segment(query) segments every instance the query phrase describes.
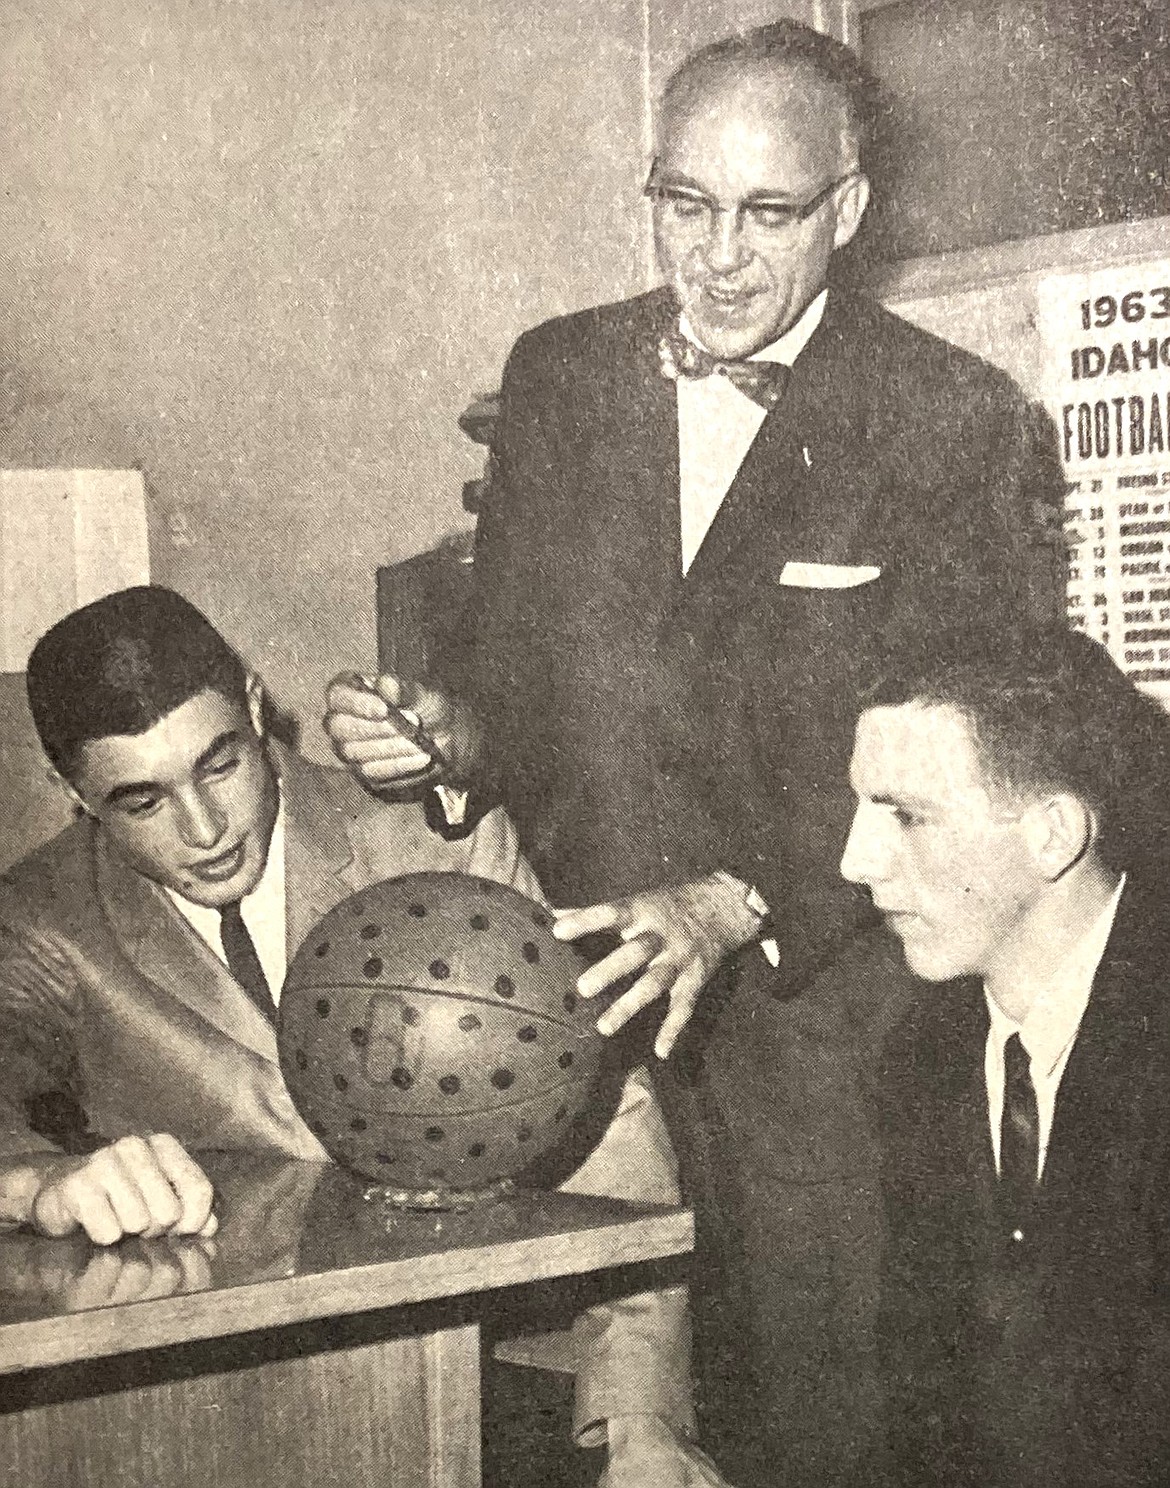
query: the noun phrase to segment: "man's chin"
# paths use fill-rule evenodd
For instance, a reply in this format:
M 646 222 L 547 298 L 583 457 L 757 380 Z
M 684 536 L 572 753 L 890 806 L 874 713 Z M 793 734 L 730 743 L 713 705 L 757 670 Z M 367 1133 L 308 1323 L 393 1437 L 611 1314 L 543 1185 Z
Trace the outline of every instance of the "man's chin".
M 237 902 L 252 892 L 258 883 L 263 871 L 263 862 L 255 861 L 253 853 L 246 848 L 241 863 L 235 870 L 222 877 L 217 877 L 213 870 L 206 875 L 194 873 L 182 876 L 174 886 L 181 895 L 194 903 L 207 908 L 219 909 L 229 904 Z
M 922 980 L 934 983 L 940 983 L 952 980 L 961 975 L 962 971 L 940 954 L 932 954 L 928 948 L 909 946 L 903 941 L 903 953 L 908 967 L 913 974 Z
M 732 327 L 696 317 L 689 320 L 695 337 L 710 354 L 720 360 L 731 361 L 744 360 L 776 340 L 778 333 L 774 334 L 767 328 Z

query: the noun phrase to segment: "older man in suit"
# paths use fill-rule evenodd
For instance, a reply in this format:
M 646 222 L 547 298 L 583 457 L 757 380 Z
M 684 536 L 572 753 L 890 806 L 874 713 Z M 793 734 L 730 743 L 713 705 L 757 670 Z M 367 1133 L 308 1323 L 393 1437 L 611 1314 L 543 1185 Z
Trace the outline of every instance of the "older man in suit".
M 476 540 L 477 625 L 470 667 L 446 687 L 416 686 L 406 698 L 439 747 L 449 783 L 468 785 L 481 804 L 504 800 L 553 903 L 588 906 L 560 918 L 559 936 L 614 931 L 621 941 L 580 983 L 586 996 L 630 979 L 599 1025 L 608 1033 L 663 996 L 670 1004 L 654 1038 L 657 1083 L 699 1222 L 697 1296 L 709 1411 L 736 1432 L 746 1396 L 767 1391 L 778 1372 L 766 1356 L 750 1381 L 737 1312 L 729 1305 L 730 1245 L 768 1288 L 774 1250 L 814 1186 L 821 1198 L 807 1243 L 824 1253 L 850 1248 L 850 1183 L 865 1166 L 866 1140 L 857 1120 L 842 1119 L 824 1140 L 818 1100 L 806 1104 L 804 994 L 856 931 L 867 907 L 836 872 L 851 807 L 844 785 L 859 677 L 897 637 L 991 614 L 1009 628 L 1022 614 L 1057 612 L 1062 570 L 1054 541 L 1064 484 L 1050 435 L 1007 376 L 828 282 L 831 258 L 857 233 L 870 195 L 862 155 L 870 114 L 867 79 L 846 47 L 789 20 L 699 50 L 666 83 L 655 157 L 647 186 L 664 286 L 633 299 L 554 320 L 522 336 L 507 362 L 492 477 Z M 763 1040 L 774 1073 L 755 1116 L 763 1130 L 780 1100 L 789 1126 L 790 1189 L 764 1214 L 744 1148 L 725 1166 L 711 1161 L 713 1091 L 742 1084 Z M 379 698 L 335 685 L 330 728 L 341 756 L 375 783 L 418 772 L 431 759 Z M 673 1058 L 666 1060 L 718 965 L 733 971 L 713 981 Z M 754 942 L 775 938 L 780 954 L 775 977 Z M 379 684 L 388 703 L 402 700 L 403 685 L 389 677 Z M 737 977 L 739 986 L 717 1034 L 710 1031 Z M 845 1110 L 857 1111 L 856 1090 L 836 1081 Z M 880 987 L 864 1015 L 886 1016 Z M 745 1250 L 737 1237 L 750 1219 L 757 1239 Z M 744 1217 L 727 1181 L 752 1198 Z M 847 1023 L 837 998 L 828 1023 Z
M 858 803 L 841 870 L 870 891 L 913 971 L 929 983 L 889 1042 L 878 1082 L 888 1236 L 883 1282 L 882 1335 L 891 1414 L 884 1482 L 1049 1488 L 1158 1484 L 1170 1481 L 1170 942 L 1166 868 L 1170 758 L 1170 718 L 1131 685 L 1102 649 L 1083 636 L 1052 627 L 1012 641 L 968 634 L 890 669 L 859 720 L 851 770 Z
M 126 1234 L 212 1233 L 211 1189 L 189 1152 L 200 1148 L 275 1152 L 319 1161 L 327 1155 L 293 1106 L 276 1061 L 275 1005 L 289 957 L 318 918 L 351 892 L 379 879 L 413 871 L 463 871 L 541 894 L 503 812 L 492 812 L 462 841 L 449 843 L 429 831 L 418 804 L 381 804 L 345 774 L 310 765 L 268 737 L 260 685 L 205 617 L 173 591 L 149 585 L 109 596 L 64 618 L 37 643 L 28 666 L 29 702 L 44 749 L 80 809 L 79 820 L 0 879 L 0 1221 L 29 1223 L 53 1235 L 80 1229 L 104 1245 Z M 677 1287 L 590 1309 L 576 1329 L 580 1426 L 629 1410 L 690 1421 L 690 1405 L 681 1293 Z M 678 1200 L 673 1155 L 649 1087 L 627 1082 L 608 1128 L 564 1186 L 582 1192 L 629 1194 L 622 1164 L 611 1155 L 633 1140 L 655 1199 Z

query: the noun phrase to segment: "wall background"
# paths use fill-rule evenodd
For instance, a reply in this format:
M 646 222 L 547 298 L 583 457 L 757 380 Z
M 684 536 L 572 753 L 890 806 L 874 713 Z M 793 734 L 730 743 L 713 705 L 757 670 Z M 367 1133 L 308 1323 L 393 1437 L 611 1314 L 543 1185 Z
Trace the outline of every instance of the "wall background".
M 459 506 L 462 481 L 479 473 L 480 453 L 458 433 L 455 418 L 476 393 L 495 387 L 508 346 L 522 328 L 554 313 L 637 291 L 653 282 L 640 191 L 648 158 L 650 103 L 664 74 L 695 44 L 778 13 L 776 5 L 745 0 L 541 0 L 340 0 L 5 0 L 0 34 L 0 465 L 141 466 L 149 484 L 152 573 L 198 602 L 260 667 L 278 698 L 312 726 L 325 679 L 344 664 L 369 665 L 374 655 L 374 568 L 425 548 L 467 521 Z M 819 3 L 778 7 L 827 26 Z

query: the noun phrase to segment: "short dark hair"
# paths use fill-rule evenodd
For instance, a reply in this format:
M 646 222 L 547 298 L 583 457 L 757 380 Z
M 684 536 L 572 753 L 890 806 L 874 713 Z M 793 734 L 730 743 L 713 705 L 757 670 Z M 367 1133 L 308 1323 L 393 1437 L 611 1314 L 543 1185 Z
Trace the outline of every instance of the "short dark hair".
M 662 96 L 663 108 L 669 107 L 679 94 L 714 74 L 734 74 L 756 66 L 777 64 L 805 72 L 838 96 L 844 109 L 848 129 L 856 145 L 860 159 L 864 161 L 872 142 L 878 105 L 877 83 L 853 50 L 832 37 L 791 18 L 780 18 L 773 22 L 722 38 L 691 53 L 666 81 Z
M 1100 827 L 1095 850 L 1107 867 L 1117 872 L 1165 855 L 1170 838 L 1170 716 L 1127 677 L 1102 645 L 1066 626 L 1056 624 L 956 632 L 933 636 L 888 658 L 879 680 L 863 695 L 863 708 L 917 703 L 950 707 L 965 719 L 988 783 L 1018 798 L 1065 790 L 1093 809 Z
M 100 738 L 143 733 L 176 708 L 208 688 L 246 707 L 248 674 L 242 662 L 208 619 L 184 597 L 163 586 L 145 585 L 116 592 L 68 614 L 40 638 L 30 655 L 26 680 L 29 705 L 42 747 L 54 767 L 67 779 L 74 780 L 84 744 Z

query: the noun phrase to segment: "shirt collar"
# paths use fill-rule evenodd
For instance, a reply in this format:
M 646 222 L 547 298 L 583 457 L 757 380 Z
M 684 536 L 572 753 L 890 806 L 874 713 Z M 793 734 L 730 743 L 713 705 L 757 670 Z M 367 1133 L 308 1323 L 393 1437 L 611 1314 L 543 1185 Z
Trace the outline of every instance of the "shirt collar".
M 777 362 L 792 367 L 822 321 L 829 293 L 826 287 L 817 295 L 794 324 L 772 343 L 754 353 L 745 360 Z M 680 315 L 679 329 L 686 338 L 699 347 L 703 345 L 694 334 L 685 315 Z
M 1125 881 L 1123 874 L 1116 889 L 1097 917 L 1070 947 L 1042 988 L 1021 1025 L 1011 1020 L 985 991 L 990 1020 L 989 1040 L 1000 1053 L 1009 1036 L 1018 1032 L 1037 1074 L 1050 1075 L 1075 1037 L 1089 1000 L 1094 979 L 1107 945 Z

